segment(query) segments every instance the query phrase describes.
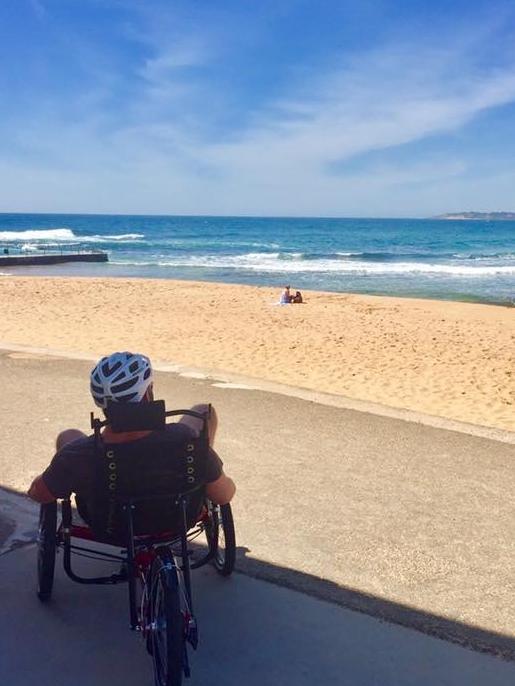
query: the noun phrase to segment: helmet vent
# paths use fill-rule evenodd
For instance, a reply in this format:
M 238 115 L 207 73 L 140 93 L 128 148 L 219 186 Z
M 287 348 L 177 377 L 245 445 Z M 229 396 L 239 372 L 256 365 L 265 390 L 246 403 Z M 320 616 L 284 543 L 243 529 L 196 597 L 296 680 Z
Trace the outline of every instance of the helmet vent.
M 115 362 L 115 364 L 111 367 L 109 367 L 109 361 L 107 360 L 102 366 L 102 372 L 106 378 L 107 377 L 108 377 L 115 373 L 121 366 L 121 362 L 119 361 Z
M 137 378 L 132 378 L 120 384 L 114 385 L 111 388 L 113 392 L 115 394 L 123 392 L 126 390 L 130 389 L 139 382 Z

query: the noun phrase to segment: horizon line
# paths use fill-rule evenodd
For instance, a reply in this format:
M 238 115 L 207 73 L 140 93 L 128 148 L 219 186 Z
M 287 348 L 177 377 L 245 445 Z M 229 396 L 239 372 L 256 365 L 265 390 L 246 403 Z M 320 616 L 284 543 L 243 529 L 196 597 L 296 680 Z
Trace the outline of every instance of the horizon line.
M 331 215 L 315 215 L 265 214 L 261 215 L 253 214 L 206 214 L 180 213 L 176 214 L 170 213 L 146 213 L 138 212 L 134 213 L 124 212 L 63 212 L 5 211 L 0 211 L 0 217 L 6 215 L 58 216 L 125 217 L 150 217 L 161 218 L 165 217 L 188 218 L 231 218 L 254 219 L 313 219 L 346 220 L 358 219 L 371 220 L 426 220 L 446 218 L 454 215 L 477 214 L 515 214 L 513 211 L 499 210 L 483 211 L 467 210 L 456 212 L 451 212 L 428 216 L 413 216 L 409 215 L 399 216 Z

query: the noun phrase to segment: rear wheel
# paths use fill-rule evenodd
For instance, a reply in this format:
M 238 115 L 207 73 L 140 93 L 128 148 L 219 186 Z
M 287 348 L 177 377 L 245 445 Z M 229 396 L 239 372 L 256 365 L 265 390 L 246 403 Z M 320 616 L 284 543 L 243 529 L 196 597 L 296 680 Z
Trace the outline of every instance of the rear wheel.
M 230 504 L 218 505 L 208 502 L 209 519 L 206 525 L 206 535 L 209 547 L 213 554 L 213 563 L 218 573 L 224 576 L 229 576 L 234 569 L 236 556 L 236 547 L 234 521 Z
M 155 682 L 156 686 L 181 686 L 185 660 L 185 618 L 181 611 L 180 592 L 177 570 L 170 555 L 166 553 L 155 558 L 151 572 L 151 616 L 152 648 Z
M 37 559 L 38 589 L 37 594 L 40 600 L 44 602 L 48 600 L 51 596 L 53 585 L 55 565 L 56 547 L 57 509 L 57 503 L 41 504 L 40 511 L 37 545 Z

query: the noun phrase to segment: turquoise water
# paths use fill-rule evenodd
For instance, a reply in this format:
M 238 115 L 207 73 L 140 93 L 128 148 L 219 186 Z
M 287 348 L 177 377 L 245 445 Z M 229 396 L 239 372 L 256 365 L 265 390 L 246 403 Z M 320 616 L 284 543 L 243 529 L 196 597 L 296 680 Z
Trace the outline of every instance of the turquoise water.
M 408 219 L 376 219 L 266 218 L 0 214 L 0 255 L 4 247 L 27 254 L 53 250 L 102 249 L 109 253 L 109 264 L 76 264 L 42 267 L 0 268 L 2 274 L 39 274 L 126 277 L 144 277 L 212 281 L 281 287 L 288 282 L 293 288 L 505 303 L 515 300 L 515 222 L 451 221 Z

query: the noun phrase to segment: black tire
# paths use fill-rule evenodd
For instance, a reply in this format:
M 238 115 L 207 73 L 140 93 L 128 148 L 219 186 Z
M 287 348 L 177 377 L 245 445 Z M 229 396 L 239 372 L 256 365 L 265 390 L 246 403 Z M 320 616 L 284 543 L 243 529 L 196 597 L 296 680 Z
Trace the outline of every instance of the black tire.
M 181 686 L 185 659 L 185 619 L 181 610 L 180 593 L 177 570 L 169 553 L 163 553 L 154 560 L 151 571 L 151 609 L 152 652 L 154 667 L 155 686 Z
M 206 526 L 206 535 L 209 547 L 213 554 L 213 564 L 220 575 L 224 576 L 228 576 L 233 572 L 236 558 L 236 546 L 234 522 L 230 504 L 226 504 L 221 506 L 208 502 L 209 520 Z
M 37 544 L 37 563 L 38 585 L 37 595 L 40 600 L 44 602 L 49 600 L 51 596 L 53 586 L 55 566 L 56 548 L 57 510 L 57 502 L 41 505 L 40 510 L 38 535 Z

